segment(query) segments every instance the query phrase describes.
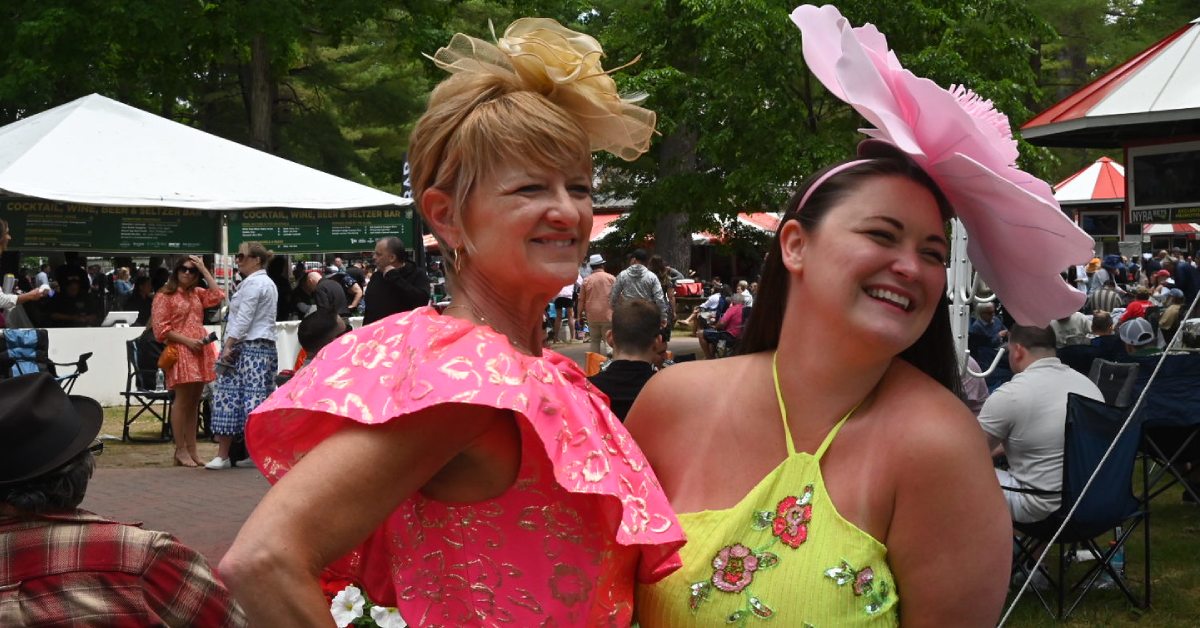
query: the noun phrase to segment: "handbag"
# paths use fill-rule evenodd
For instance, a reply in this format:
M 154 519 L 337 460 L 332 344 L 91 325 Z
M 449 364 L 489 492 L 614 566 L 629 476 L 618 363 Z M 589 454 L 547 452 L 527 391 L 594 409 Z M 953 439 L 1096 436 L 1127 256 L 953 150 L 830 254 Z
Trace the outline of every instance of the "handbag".
M 157 366 L 162 369 L 167 369 L 173 366 L 178 361 L 178 349 L 176 344 L 167 344 L 165 348 L 160 355 L 157 362 Z

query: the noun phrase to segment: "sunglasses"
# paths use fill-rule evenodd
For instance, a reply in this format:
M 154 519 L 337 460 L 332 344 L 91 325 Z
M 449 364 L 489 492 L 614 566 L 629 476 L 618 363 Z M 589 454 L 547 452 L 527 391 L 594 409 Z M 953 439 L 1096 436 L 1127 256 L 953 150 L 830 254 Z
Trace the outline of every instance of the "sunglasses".
M 199 269 L 193 266 L 182 266 L 177 270 L 181 274 L 187 273 L 188 274 L 199 275 Z
M 104 443 L 97 439 L 87 448 L 94 456 L 98 456 L 102 454 L 104 449 Z
M 239 262 L 243 261 L 246 257 L 246 255 L 242 253 L 236 253 L 234 257 L 235 261 Z

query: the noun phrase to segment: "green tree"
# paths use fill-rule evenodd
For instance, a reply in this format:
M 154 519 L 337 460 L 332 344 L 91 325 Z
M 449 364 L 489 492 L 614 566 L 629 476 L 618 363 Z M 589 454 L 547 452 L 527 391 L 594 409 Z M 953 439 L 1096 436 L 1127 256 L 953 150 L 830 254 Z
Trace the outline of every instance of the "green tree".
M 849 108 L 829 95 L 804 67 L 799 32 L 787 17 L 794 4 L 771 0 L 609 0 L 597 3 L 597 13 L 587 22 L 605 45 L 612 66 L 642 54 L 642 62 L 617 75 L 623 88 L 648 92 L 647 106 L 659 112 L 660 138 L 646 157 L 630 165 L 603 160 L 603 177 L 613 195 L 634 197 L 637 208 L 627 226 L 641 233 L 654 233 L 656 248 L 673 267 L 688 267 L 687 233 L 696 228 L 712 228 L 712 213 L 727 223 L 738 211 L 776 209 L 806 174 L 851 154 L 865 122 Z M 1017 123 L 1029 116 L 1029 95 L 1037 93 L 1036 75 L 1030 64 L 1032 33 L 1048 30 L 1018 0 L 981 0 L 967 4 L 954 0 L 914 0 L 898 6 L 855 0 L 838 4 L 851 23 L 874 22 L 885 33 L 907 67 L 944 85 L 963 83 L 992 100 Z

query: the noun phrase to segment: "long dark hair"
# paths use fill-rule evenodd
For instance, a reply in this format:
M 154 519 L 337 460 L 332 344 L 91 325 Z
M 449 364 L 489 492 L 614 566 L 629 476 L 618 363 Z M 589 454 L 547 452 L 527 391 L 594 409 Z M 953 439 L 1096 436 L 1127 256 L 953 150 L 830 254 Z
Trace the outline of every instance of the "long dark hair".
M 163 286 L 158 292 L 169 295 L 174 293 L 181 289 L 178 282 L 178 275 L 181 269 L 187 262 L 191 261 L 189 256 L 184 256 L 177 260 L 172 269 L 168 278 Z M 196 272 L 197 281 L 188 289 L 190 290 L 202 284 L 202 275 Z
M 897 157 L 885 157 L 870 160 L 847 168 L 833 175 L 814 189 L 803 208 L 798 205 L 810 187 L 832 169 L 842 167 L 846 162 L 832 165 L 812 175 L 792 196 L 765 258 L 757 298 L 739 344 L 740 353 L 745 354 L 773 350 L 778 347 L 787 302 L 790 274 L 782 262 L 779 233 L 788 221 L 797 219 L 808 232 L 816 230 L 830 209 L 869 179 L 882 176 L 897 176 L 907 178 L 927 188 L 933 195 L 945 219 L 951 217 L 954 211 L 933 180 L 910 160 Z M 956 394 L 960 393 L 961 387 L 949 316 L 949 300 L 944 291 L 925 332 L 910 346 L 899 355 Z

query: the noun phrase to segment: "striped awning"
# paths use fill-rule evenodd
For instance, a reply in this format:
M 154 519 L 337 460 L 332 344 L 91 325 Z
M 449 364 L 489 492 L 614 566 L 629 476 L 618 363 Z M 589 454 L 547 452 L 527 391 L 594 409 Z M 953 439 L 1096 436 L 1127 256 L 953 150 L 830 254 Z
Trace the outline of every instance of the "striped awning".
M 1145 235 L 1182 235 L 1200 233 L 1200 224 L 1196 223 L 1167 223 L 1163 224 L 1144 224 L 1142 233 Z
M 1093 163 L 1054 186 L 1054 196 L 1061 204 L 1080 204 L 1101 201 L 1123 201 L 1125 194 L 1125 172 L 1123 166 L 1107 157 L 1102 157 Z

